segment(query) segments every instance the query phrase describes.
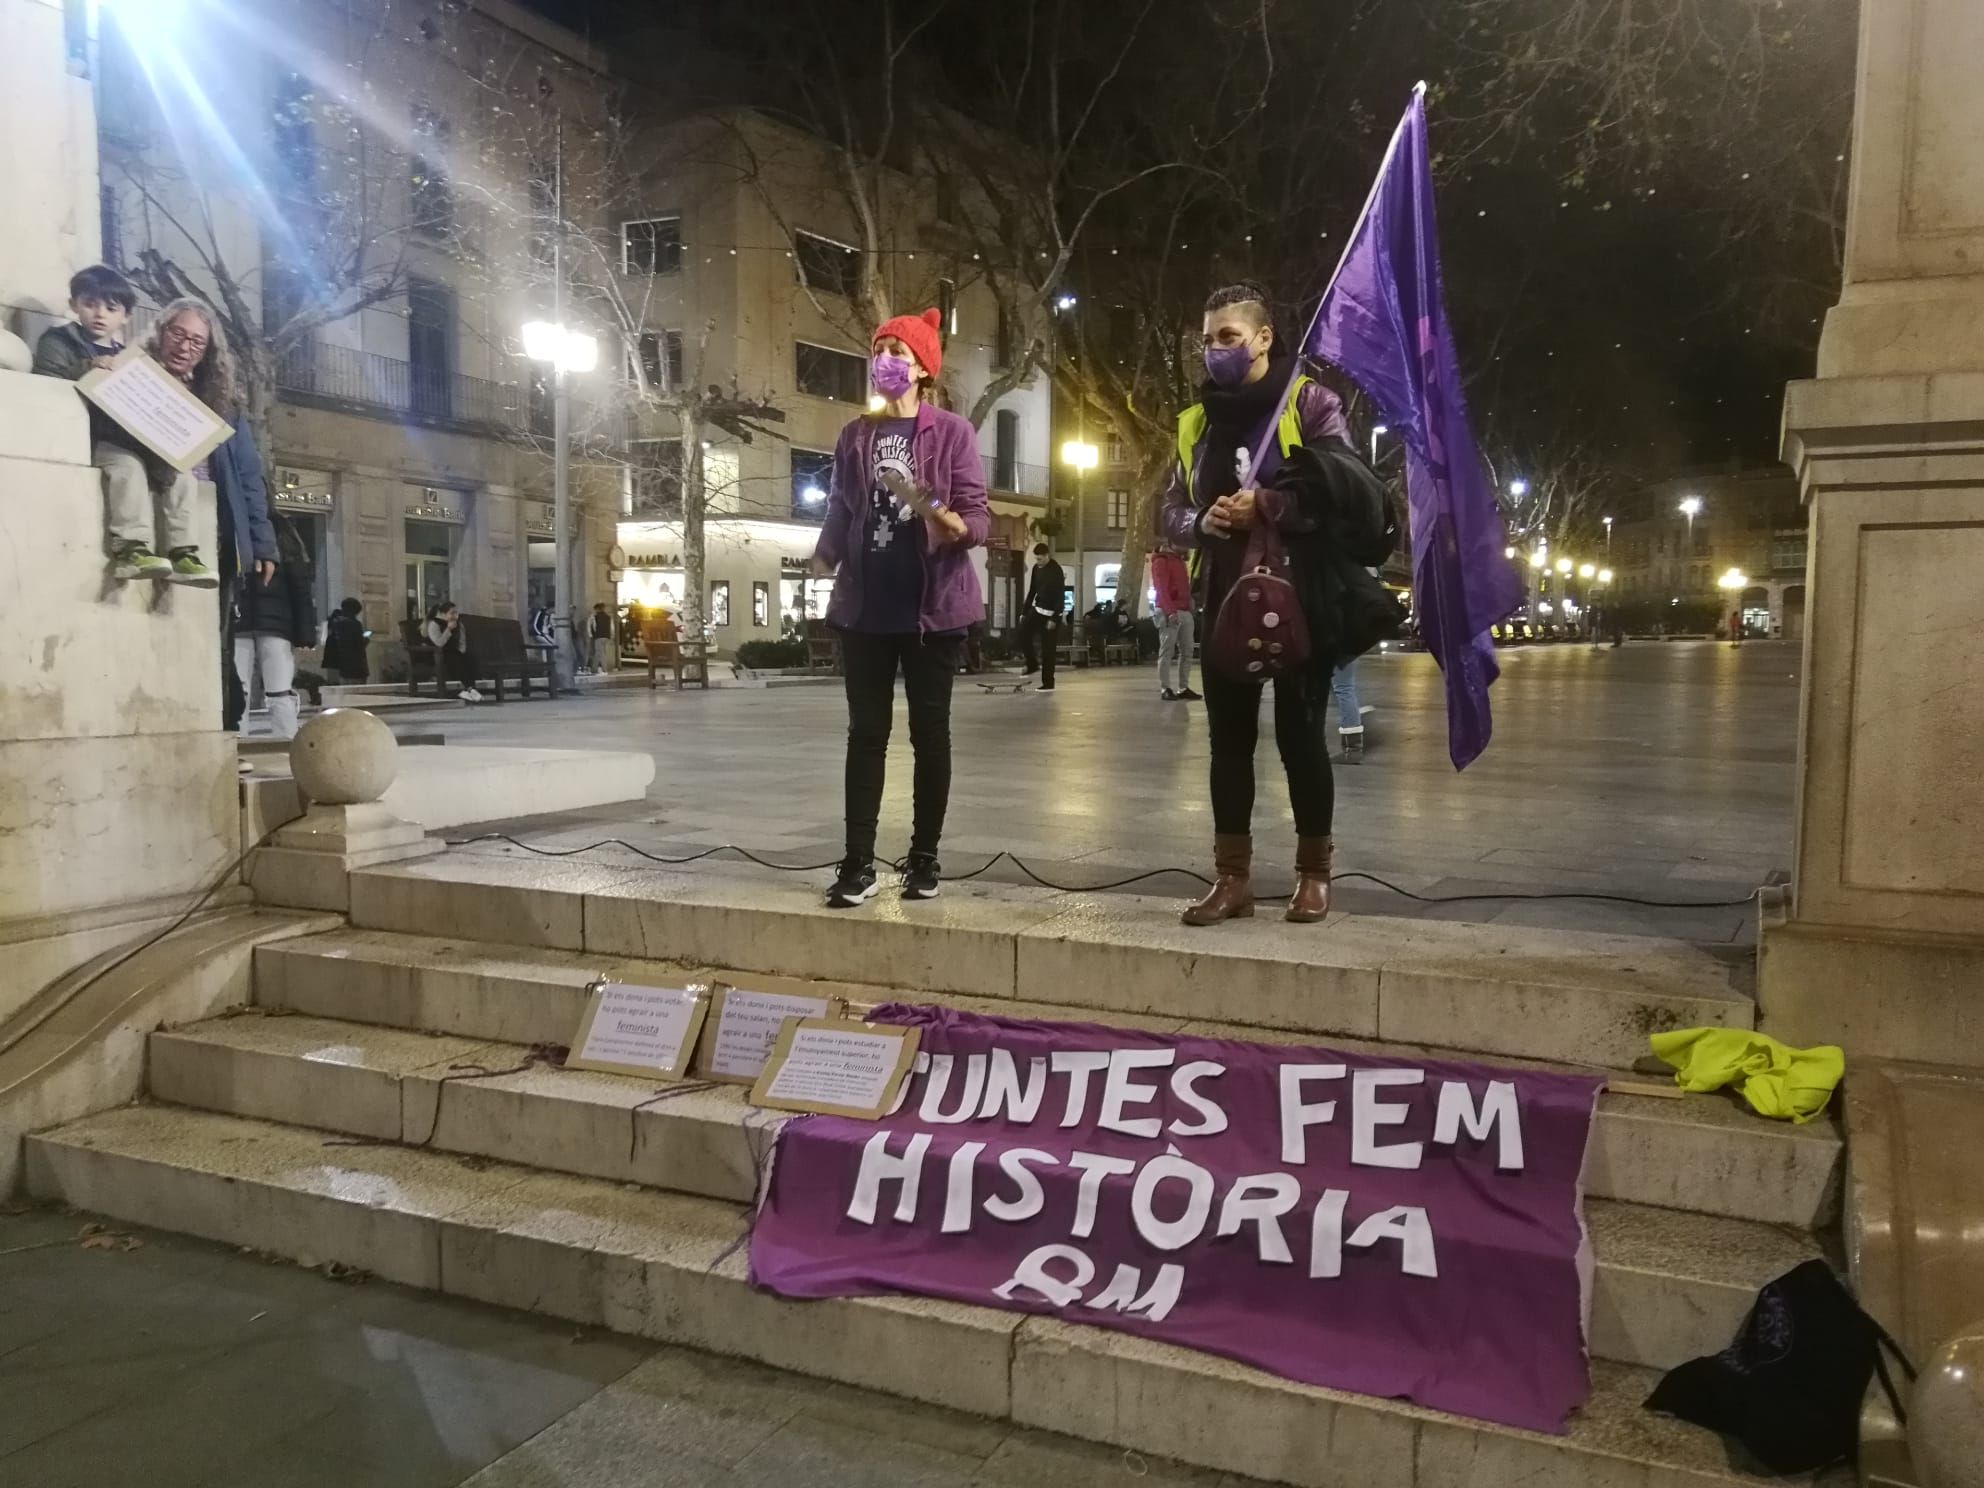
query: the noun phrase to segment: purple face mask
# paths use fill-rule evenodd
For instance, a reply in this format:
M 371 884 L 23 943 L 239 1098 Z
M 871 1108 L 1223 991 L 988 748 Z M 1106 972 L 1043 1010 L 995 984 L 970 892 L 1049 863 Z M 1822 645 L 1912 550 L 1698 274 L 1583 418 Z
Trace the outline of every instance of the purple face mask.
M 1251 346 L 1213 346 L 1206 348 L 1204 355 L 1209 377 L 1218 386 L 1224 388 L 1237 387 L 1245 382 L 1254 362 L 1254 354 Z
M 888 399 L 897 399 L 905 396 L 914 384 L 915 376 L 913 365 L 908 360 L 886 353 L 877 353 L 871 361 L 871 382 L 876 391 Z

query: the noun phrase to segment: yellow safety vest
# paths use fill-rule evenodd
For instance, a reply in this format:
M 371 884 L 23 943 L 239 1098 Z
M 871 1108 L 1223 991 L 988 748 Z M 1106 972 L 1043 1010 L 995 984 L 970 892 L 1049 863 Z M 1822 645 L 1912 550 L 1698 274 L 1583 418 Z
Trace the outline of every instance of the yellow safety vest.
M 1203 403 L 1194 403 L 1180 413 L 1177 430 L 1177 450 L 1189 499 L 1195 500 L 1196 452 L 1205 435 L 1209 419 Z M 1297 377 L 1281 415 L 1277 430 L 1280 449 L 1284 458 L 1303 443 L 1298 407 L 1301 390 L 1314 379 L 1304 374 Z M 1188 569 L 1194 582 L 1198 579 L 1202 550 L 1195 546 L 1188 558 Z

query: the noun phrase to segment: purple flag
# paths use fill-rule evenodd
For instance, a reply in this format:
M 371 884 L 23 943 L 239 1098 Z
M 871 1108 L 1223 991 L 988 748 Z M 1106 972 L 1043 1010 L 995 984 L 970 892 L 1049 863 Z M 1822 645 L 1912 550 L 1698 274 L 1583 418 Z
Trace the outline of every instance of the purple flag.
M 1457 358 L 1445 311 L 1422 84 L 1399 126 L 1365 211 L 1312 326 L 1304 351 L 1338 366 L 1365 390 L 1406 447 L 1415 608 L 1422 637 L 1446 675 L 1450 758 L 1462 770 L 1486 749 L 1492 730 L 1488 689 L 1499 673 L 1489 629 L 1519 607 L 1524 592 L 1520 576 L 1504 555 L 1507 532 L 1468 417 Z
M 1601 1078 L 1318 1048 L 1259 1044 L 893 1005 L 873 1018 L 921 1027 L 922 1048 L 901 1109 L 877 1122 L 813 1115 L 782 1126 L 750 1241 L 755 1283 L 794 1299 L 913 1292 L 1116 1328 L 1245 1361 L 1291 1379 L 1381 1396 L 1538 1431 L 1557 1432 L 1588 1393 L 1585 1335 L 1591 1273 L 1580 1182 Z

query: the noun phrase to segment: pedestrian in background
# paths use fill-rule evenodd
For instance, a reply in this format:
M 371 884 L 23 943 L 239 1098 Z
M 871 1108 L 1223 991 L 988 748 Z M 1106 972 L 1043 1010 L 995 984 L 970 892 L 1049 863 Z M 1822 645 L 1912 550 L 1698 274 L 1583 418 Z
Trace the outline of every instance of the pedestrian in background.
M 612 618 L 603 602 L 595 604 L 590 620 L 588 635 L 588 668 L 595 674 L 603 672 L 605 656 L 610 652 L 613 633 Z
M 451 678 L 459 683 L 459 699 L 466 703 L 480 703 L 483 699 L 473 682 L 474 668 L 468 653 L 466 637 L 461 627 L 458 607 L 451 602 L 445 602 L 429 612 L 425 626 L 425 636 L 436 652 L 437 685 L 445 689 L 445 679 Z
M 1151 572 L 1156 601 L 1159 639 L 1158 672 L 1162 700 L 1199 701 L 1201 696 L 1190 687 L 1195 637 L 1195 621 L 1188 564 L 1175 548 L 1166 542 L 1152 555 Z
M 1022 646 L 1024 676 L 1031 676 L 1039 669 L 1042 679 L 1039 690 L 1054 690 L 1059 624 L 1065 597 L 1065 575 L 1047 544 L 1040 541 L 1033 548 L 1034 562 L 1023 601 L 1019 629 Z
M 1360 764 L 1363 759 L 1365 732 L 1356 681 L 1357 659 L 1353 658 L 1335 667 L 1331 679 L 1331 690 L 1337 706 L 1339 725 L 1339 737 L 1344 763 Z
M 307 552 L 289 521 L 276 519 L 277 570 L 273 581 L 265 585 L 252 584 L 241 587 L 233 633 L 233 662 L 246 700 L 259 680 L 267 708 L 272 733 L 279 739 L 293 739 L 298 731 L 299 704 L 296 692 L 296 649 L 311 649 L 318 644 L 318 622 L 312 590 L 312 573 Z
M 369 680 L 369 641 L 372 633 L 363 625 L 363 603 L 355 597 L 346 597 L 328 622 L 322 657 L 324 668 L 337 676 L 338 681 L 348 684 L 363 684 Z

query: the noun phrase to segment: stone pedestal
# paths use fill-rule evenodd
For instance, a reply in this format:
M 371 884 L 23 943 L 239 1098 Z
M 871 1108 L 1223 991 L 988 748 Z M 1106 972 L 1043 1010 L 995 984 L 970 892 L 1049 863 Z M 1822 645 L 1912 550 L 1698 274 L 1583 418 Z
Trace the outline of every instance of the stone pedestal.
M 1794 1043 L 1839 1042 L 1854 1054 L 1972 1065 L 1984 1060 L 1984 95 L 1975 88 L 1975 59 L 1984 52 L 1984 9 L 1971 0 L 1864 0 L 1845 290 L 1822 338 L 1818 380 L 1792 385 L 1786 401 L 1784 448 L 1812 512 L 1795 872 L 1791 914 L 1764 934 L 1760 983 L 1765 1028 Z
M 248 864 L 248 881 L 262 902 L 286 907 L 346 912 L 349 907 L 348 875 L 352 870 L 434 855 L 444 846 L 427 838 L 423 829 L 398 817 L 378 800 L 392 785 L 397 771 L 398 744 L 388 728 L 373 715 L 353 710 L 331 710 L 306 724 L 291 745 L 291 767 L 297 788 L 310 803 L 304 815 L 276 832 L 272 845 L 254 852 Z

